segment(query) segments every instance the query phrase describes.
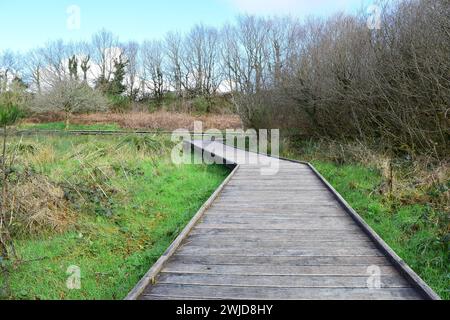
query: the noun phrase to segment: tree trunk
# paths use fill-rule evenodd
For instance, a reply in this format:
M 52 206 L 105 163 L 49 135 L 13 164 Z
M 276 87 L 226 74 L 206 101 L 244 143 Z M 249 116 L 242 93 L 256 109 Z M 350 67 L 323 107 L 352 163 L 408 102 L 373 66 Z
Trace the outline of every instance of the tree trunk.
M 65 117 L 65 130 L 67 131 L 69 129 L 70 123 L 70 113 L 66 112 Z

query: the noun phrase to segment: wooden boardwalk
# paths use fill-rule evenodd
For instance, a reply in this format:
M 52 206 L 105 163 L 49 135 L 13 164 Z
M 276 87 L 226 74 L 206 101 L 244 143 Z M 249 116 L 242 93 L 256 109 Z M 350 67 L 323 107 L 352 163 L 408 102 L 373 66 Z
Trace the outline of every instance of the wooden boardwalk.
M 292 299 L 296 300 L 313 299 L 390 299 L 435 299 L 439 298 L 363 221 L 310 165 L 266 157 L 227 147 L 217 142 L 206 144 L 198 140 L 194 144 L 197 150 L 216 155 L 237 165 L 230 176 L 199 212 L 162 258 L 155 265 L 130 294 L 127 299 L 155 300 L 168 299 L 174 300 L 185 299 Z M 273 175 L 262 174 L 269 164 L 279 170 Z M 254 163 L 256 157 L 260 162 Z

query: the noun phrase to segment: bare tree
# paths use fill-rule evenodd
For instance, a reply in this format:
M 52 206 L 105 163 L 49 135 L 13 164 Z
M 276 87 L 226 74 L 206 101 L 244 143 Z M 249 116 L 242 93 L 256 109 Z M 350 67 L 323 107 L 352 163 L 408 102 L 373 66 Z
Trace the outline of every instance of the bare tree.
M 164 66 L 164 47 L 162 42 L 158 41 L 154 41 L 150 42 L 145 42 L 142 47 L 142 60 L 144 76 L 146 86 L 151 92 L 153 97 L 160 101 L 162 100 L 164 94 L 165 88 L 165 82 L 163 66 Z
M 43 57 L 41 49 L 35 49 L 28 52 L 24 58 L 25 78 L 31 86 L 31 89 L 40 94 L 42 91 L 42 81 L 44 65 L 43 64 Z
M 126 94 L 135 100 L 139 90 L 161 100 L 165 91 L 175 91 L 179 97 L 213 97 L 222 88 L 230 92 L 235 106 L 247 126 L 272 126 L 295 129 L 312 136 L 353 139 L 382 142 L 395 149 L 413 153 L 417 151 L 440 154 L 449 149 L 450 79 L 449 47 L 450 35 L 450 7 L 447 0 L 405 0 L 397 2 L 383 0 L 378 2 L 382 10 L 380 29 L 372 29 L 367 26 L 368 13 L 339 14 L 326 18 L 309 18 L 303 21 L 289 17 L 277 17 L 265 18 L 247 15 L 240 16 L 234 24 L 225 25 L 221 30 L 197 24 L 187 34 L 169 33 L 163 41 L 146 41 L 141 50 L 135 41 L 120 46 L 117 38 L 110 32 L 103 30 L 94 35 L 89 45 L 66 44 L 59 40 L 31 52 L 23 59 L 8 51 L 0 56 L 0 89 L 5 92 L 13 79 L 23 77 L 35 92 L 43 92 L 71 77 L 75 81 L 78 77 L 91 86 L 90 79 L 100 80 L 117 95 Z
M 93 49 L 90 43 L 86 42 L 80 42 L 76 44 L 76 48 L 73 53 L 76 54 L 79 62 L 79 67 L 78 67 L 81 77 L 80 77 L 83 81 L 84 82 L 89 84 L 93 78 L 90 71 L 91 71 L 92 65 L 92 58 L 91 60 Z
M 97 79 L 102 79 L 108 82 L 111 80 L 112 75 L 114 71 L 114 64 L 118 54 L 119 48 L 119 42 L 117 37 L 110 32 L 104 29 L 93 35 L 91 47 L 92 52 L 91 57 L 98 68 L 98 73 Z
M 241 67 L 242 65 L 240 52 L 239 48 L 239 44 L 237 38 L 237 30 L 234 26 L 230 25 L 226 25 L 221 32 L 221 66 L 224 71 L 224 81 L 226 86 L 228 90 L 232 93 L 238 92 L 242 90 Z
M 36 97 L 31 104 L 31 109 L 35 112 L 63 112 L 65 116 L 66 127 L 68 127 L 71 113 L 72 114 L 96 111 L 105 111 L 108 105 L 106 100 L 101 93 L 96 90 L 89 87 L 86 83 L 72 80 L 66 80 L 55 84 L 52 88 L 43 94 Z
M 227 52 L 240 52 L 223 59 L 236 79 L 240 79 L 246 94 L 239 101 L 241 114 L 248 118 L 270 119 L 273 125 L 299 129 L 302 133 L 324 137 L 372 140 L 384 143 L 394 150 L 411 153 L 427 152 L 439 157 L 448 150 L 449 127 L 448 122 L 450 85 L 449 48 L 442 39 L 448 39 L 449 10 L 445 0 L 406 0 L 398 3 L 386 2 L 381 3 L 382 13 L 381 29 L 368 29 L 367 16 L 364 12 L 354 15 L 338 14 L 327 19 L 310 19 L 301 25 L 288 23 L 281 20 L 265 20 L 270 26 L 267 38 L 259 38 L 259 31 L 264 29 L 263 23 L 244 16 L 238 29 L 240 51 L 236 46 L 236 39 L 227 40 Z M 241 68 L 235 68 L 236 60 Z M 239 76 L 234 70 L 240 70 Z M 269 44 L 269 51 L 264 47 Z M 259 48 L 261 42 L 266 44 Z
M 182 36 L 178 33 L 168 33 L 165 39 L 165 53 L 167 57 L 167 78 L 171 85 L 175 90 L 178 96 L 181 97 L 186 86 L 186 85 L 183 81 L 185 77 L 182 70 L 183 48 L 182 41 Z
M 245 92 L 258 92 L 262 90 L 265 81 L 264 77 L 268 61 L 266 60 L 269 29 L 269 24 L 262 18 L 258 18 L 254 16 L 242 16 L 238 18 L 239 40 L 243 56 L 243 75 L 241 76 L 244 80 L 244 88 Z
M 42 82 L 45 82 L 45 85 L 50 86 L 55 85 L 53 84 L 64 80 L 68 75 L 68 68 L 67 64 L 69 57 L 69 51 L 67 47 L 61 39 L 56 41 L 50 42 L 44 47 L 40 49 L 40 55 L 42 55 L 44 63 Z
M 83 75 L 83 81 L 86 83 L 88 83 L 88 73 L 91 67 L 90 62 L 91 58 L 90 55 L 86 55 L 88 56 L 83 56 L 81 59 L 80 67 L 82 71 Z
M 15 79 L 13 78 L 19 77 L 22 68 L 20 55 L 9 50 L 7 50 L 0 55 L 0 93 L 7 91 L 10 83 Z
M 210 96 L 215 93 L 220 83 L 220 77 L 217 66 L 219 65 L 218 61 L 219 57 L 219 33 L 213 28 L 209 28 L 202 25 L 197 25 L 190 31 L 185 40 L 185 50 L 186 54 L 183 62 L 187 71 L 187 78 L 188 88 L 193 94 L 200 95 Z
M 125 79 L 127 88 L 127 94 L 130 99 L 134 101 L 139 94 L 140 86 L 139 71 L 140 73 L 139 57 L 139 53 L 140 47 L 138 43 L 131 41 L 124 45 L 124 54 L 128 63 L 127 64 L 127 75 Z

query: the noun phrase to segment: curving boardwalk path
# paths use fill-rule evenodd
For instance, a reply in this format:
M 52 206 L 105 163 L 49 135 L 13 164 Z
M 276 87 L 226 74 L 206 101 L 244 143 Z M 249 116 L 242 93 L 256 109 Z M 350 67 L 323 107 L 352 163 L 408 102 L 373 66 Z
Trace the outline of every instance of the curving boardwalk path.
M 230 176 L 200 211 L 166 253 L 155 265 L 130 294 L 127 299 L 159 300 L 164 299 L 299 299 L 438 299 L 437 295 L 381 240 L 310 165 L 266 157 L 231 148 L 217 142 L 209 143 L 194 141 L 195 150 L 216 155 L 238 165 Z M 279 169 L 275 175 L 267 175 L 268 165 Z

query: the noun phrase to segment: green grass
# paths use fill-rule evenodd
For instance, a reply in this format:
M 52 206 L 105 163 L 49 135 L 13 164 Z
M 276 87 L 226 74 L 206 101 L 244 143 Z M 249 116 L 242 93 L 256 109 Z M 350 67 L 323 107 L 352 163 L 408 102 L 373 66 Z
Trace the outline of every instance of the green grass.
M 50 122 L 48 123 L 32 124 L 26 123 L 19 125 L 17 129 L 26 130 L 66 130 L 66 124 L 63 122 Z M 89 125 L 73 124 L 69 124 L 68 130 L 95 130 L 116 131 L 121 130 L 119 126 L 115 124 L 99 124 Z
M 365 220 L 412 269 L 444 299 L 450 299 L 449 249 L 442 230 L 446 227 L 436 223 L 438 216 L 442 217 L 446 213 L 435 211 L 427 204 L 403 204 L 378 193 L 377 191 L 382 183 L 382 176 L 377 169 L 355 164 L 349 165 L 340 165 L 329 162 L 317 161 L 312 161 L 315 166 L 321 173 L 349 203 Z
M 140 279 L 164 252 L 201 206 L 224 179 L 229 172 L 220 166 L 186 165 L 172 165 L 167 151 L 158 157 L 145 155 L 133 149 L 133 145 L 126 145 L 125 149 L 114 150 L 119 141 L 104 137 L 76 137 L 48 138 L 42 137 L 32 141 L 41 150 L 32 158 L 35 163 L 34 170 L 49 177 L 54 183 L 61 183 L 68 178 L 77 181 L 76 177 L 85 175 L 73 155 L 81 152 L 88 156 L 100 152 L 102 156 L 93 160 L 94 165 L 104 168 L 108 165 L 121 168 L 102 184 L 122 192 L 112 192 L 107 202 L 108 211 L 105 213 L 105 201 L 96 199 L 98 195 L 86 193 L 88 202 L 82 205 L 74 204 L 76 223 L 62 234 L 47 233 L 31 237 L 23 237 L 16 242 L 16 249 L 22 261 L 15 266 L 9 279 L 10 293 L 6 298 L 13 299 L 123 299 Z M 71 265 L 81 268 L 81 290 L 70 290 L 65 286 L 69 275 L 65 273 Z M 90 186 L 90 181 L 85 181 L 85 187 Z M 0 279 L 0 284 L 4 283 L 6 279 Z

